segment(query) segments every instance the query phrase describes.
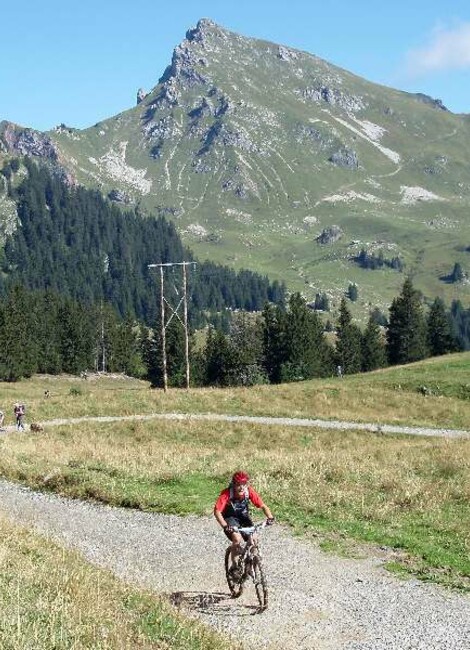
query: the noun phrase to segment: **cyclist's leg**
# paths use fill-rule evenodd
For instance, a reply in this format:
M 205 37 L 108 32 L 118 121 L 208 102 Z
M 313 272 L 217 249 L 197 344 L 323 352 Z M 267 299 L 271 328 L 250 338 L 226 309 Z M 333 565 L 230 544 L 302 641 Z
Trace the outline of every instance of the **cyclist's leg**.
M 236 561 L 237 557 L 241 554 L 241 546 L 243 542 L 243 539 L 240 533 L 234 532 L 230 534 L 226 533 L 226 535 L 231 542 L 231 560 L 233 565 Z M 228 525 L 236 528 L 240 527 L 242 524 L 238 518 L 234 517 L 227 517 L 226 520 Z

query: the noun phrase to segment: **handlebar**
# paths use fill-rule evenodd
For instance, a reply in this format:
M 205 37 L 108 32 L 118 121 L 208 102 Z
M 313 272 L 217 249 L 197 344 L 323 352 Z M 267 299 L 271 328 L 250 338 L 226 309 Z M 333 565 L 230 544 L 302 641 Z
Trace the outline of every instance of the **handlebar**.
M 251 535 L 264 528 L 267 526 L 267 521 L 265 520 L 261 522 L 260 522 L 249 527 L 232 527 L 235 532 L 243 533 L 249 535 Z

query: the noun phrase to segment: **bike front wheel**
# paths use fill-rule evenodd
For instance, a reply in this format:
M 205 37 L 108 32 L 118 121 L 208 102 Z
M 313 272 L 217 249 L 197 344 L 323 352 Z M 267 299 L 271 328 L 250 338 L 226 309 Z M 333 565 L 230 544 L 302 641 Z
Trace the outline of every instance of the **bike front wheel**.
M 227 583 L 229 587 L 232 597 L 236 598 L 240 597 L 243 591 L 244 584 L 243 579 L 236 581 L 233 577 L 230 572 L 231 564 L 231 547 L 228 547 L 225 554 L 225 572 Z
M 259 605 L 259 610 L 263 611 L 267 608 L 268 604 L 268 592 L 267 583 L 262 564 L 260 556 L 255 556 L 252 561 L 254 580 L 255 588 Z

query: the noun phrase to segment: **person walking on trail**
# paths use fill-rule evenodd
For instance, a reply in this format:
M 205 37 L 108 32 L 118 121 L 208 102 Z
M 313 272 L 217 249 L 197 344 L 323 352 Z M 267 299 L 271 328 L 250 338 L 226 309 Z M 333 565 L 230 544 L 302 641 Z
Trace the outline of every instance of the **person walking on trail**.
M 241 576 L 241 569 L 237 564 L 237 558 L 241 551 L 241 545 L 244 537 L 235 528 L 253 526 L 249 510 L 250 501 L 257 508 L 261 509 L 266 516 L 268 525 L 274 524 L 274 518 L 269 507 L 264 502 L 259 494 L 249 485 L 250 477 L 245 471 L 238 471 L 232 475 L 231 484 L 220 493 L 214 507 L 214 516 L 228 538 L 232 542 L 231 555 L 232 565 L 230 571 L 234 579 L 238 580 Z
M 23 422 L 25 414 L 25 408 L 24 404 L 16 403 L 15 402 L 14 408 L 14 412 L 16 423 L 16 427 L 17 431 L 22 430 L 24 431 L 24 422 Z
M 0 430 L 4 430 L 4 424 L 5 416 L 3 411 L 1 409 L 0 412 Z

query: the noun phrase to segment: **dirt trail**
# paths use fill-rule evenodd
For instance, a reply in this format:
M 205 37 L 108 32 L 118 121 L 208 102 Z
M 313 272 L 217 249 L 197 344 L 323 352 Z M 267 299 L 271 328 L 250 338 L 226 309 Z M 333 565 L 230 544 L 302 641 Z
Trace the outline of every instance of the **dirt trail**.
M 230 600 L 223 573 L 223 556 L 226 542 L 212 517 L 181 517 L 145 513 L 80 502 L 40 493 L 0 480 L 0 510 L 13 520 L 47 534 L 64 545 L 80 550 L 88 560 L 109 569 L 127 581 L 166 594 L 186 612 L 238 640 L 248 649 L 265 648 L 272 650 L 470 650 L 470 598 L 416 580 L 400 581 L 382 567 L 385 556 L 390 557 L 391 550 L 383 551 L 382 555 L 361 560 L 339 558 L 323 553 L 315 543 L 294 537 L 287 528 L 275 526 L 264 531 L 262 543 L 269 584 L 270 609 L 260 615 L 255 613 L 255 595 L 251 586 L 240 600 Z
M 421 427 L 416 427 L 359 422 L 302 418 L 230 415 L 212 413 L 204 414 L 162 413 L 154 413 L 144 415 L 114 416 L 86 416 L 74 418 L 63 418 L 44 421 L 40 423 L 45 427 L 69 424 L 79 424 L 83 422 L 108 422 L 163 419 L 167 420 L 206 421 L 222 421 L 243 422 L 275 426 L 293 426 L 341 430 L 356 430 L 369 431 L 382 434 L 401 434 L 419 436 L 430 436 L 455 438 L 470 437 L 470 431 L 458 429 Z M 4 433 L 11 433 L 15 431 L 15 426 L 8 426 L 1 430 Z M 25 429 L 29 429 L 28 424 Z

